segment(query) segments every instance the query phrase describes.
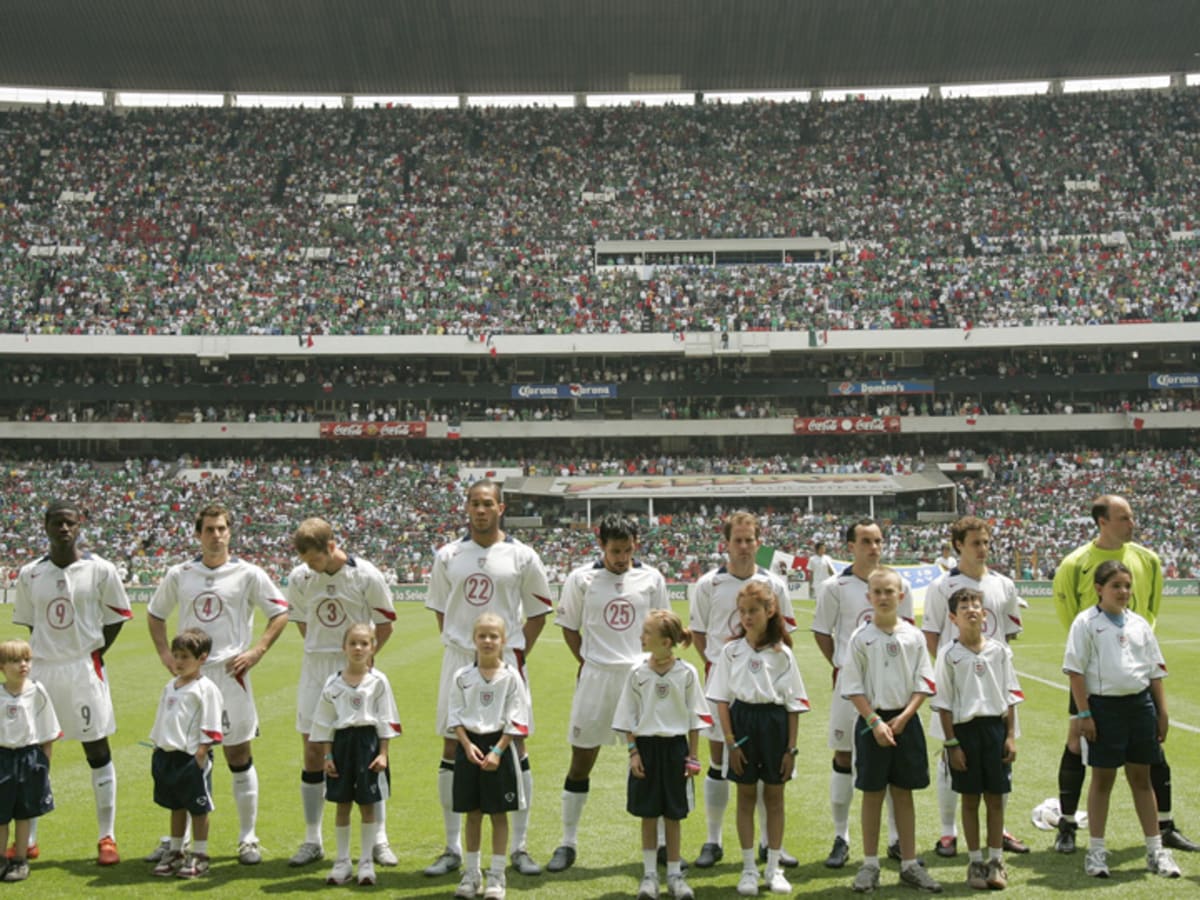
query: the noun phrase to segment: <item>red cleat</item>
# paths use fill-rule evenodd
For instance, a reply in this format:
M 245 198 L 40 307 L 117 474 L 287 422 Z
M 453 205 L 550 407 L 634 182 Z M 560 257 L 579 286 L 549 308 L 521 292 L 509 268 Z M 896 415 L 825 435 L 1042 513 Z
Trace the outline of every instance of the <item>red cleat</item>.
M 98 841 L 98 851 L 97 864 L 103 866 L 110 866 L 119 863 L 120 859 L 115 841 L 111 836 L 107 836 Z
M 27 846 L 25 858 L 29 860 L 33 860 L 38 858 L 40 854 L 40 850 L 38 845 L 35 843 Z M 5 858 L 10 860 L 16 857 L 16 848 L 15 844 L 8 848 L 5 854 Z

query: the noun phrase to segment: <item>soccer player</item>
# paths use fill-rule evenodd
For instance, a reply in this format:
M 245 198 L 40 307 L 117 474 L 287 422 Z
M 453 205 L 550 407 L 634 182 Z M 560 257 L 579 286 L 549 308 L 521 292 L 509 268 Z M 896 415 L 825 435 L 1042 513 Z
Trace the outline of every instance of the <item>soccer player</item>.
M 571 762 L 564 784 L 562 799 L 563 837 L 546 868 L 553 873 L 569 868 L 576 859 L 578 825 L 588 796 L 590 775 L 602 745 L 614 741 L 613 716 L 629 672 L 643 660 L 642 627 L 649 610 L 671 608 L 665 580 L 659 571 L 634 559 L 639 534 L 636 523 L 612 513 L 601 520 L 598 533 L 602 558 L 571 571 L 562 588 L 556 619 L 567 645 L 580 664 L 567 737 L 572 749 Z
M 815 554 L 809 559 L 808 570 L 810 574 L 812 592 L 815 600 L 817 588 L 827 580 L 836 574 L 834 562 L 827 552 L 827 543 L 821 540 L 815 547 Z
M 884 540 L 881 528 L 873 519 L 863 518 L 848 527 L 845 535 L 847 548 L 852 558 L 851 565 L 818 587 L 812 630 L 816 644 L 832 667 L 833 691 L 831 699 L 828 745 L 833 752 L 833 770 L 830 781 L 831 809 L 835 833 L 833 846 L 824 864 L 830 868 L 840 868 L 847 863 L 849 852 L 849 818 L 854 789 L 851 767 L 856 713 L 854 707 L 845 697 L 839 681 L 841 671 L 845 664 L 849 638 L 859 626 L 872 620 L 873 608 L 868 596 L 868 578 L 879 565 Z M 901 577 L 902 595 L 897 613 L 902 620 L 913 624 L 914 616 L 911 586 Z M 897 858 L 899 851 L 892 815 L 889 808 L 889 856 Z
M 1093 582 L 1095 567 L 1108 560 L 1121 561 L 1132 574 L 1132 594 L 1127 607 L 1154 627 L 1162 599 L 1163 578 L 1161 561 L 1156 553 L 1132 541 L 1135 524 L 1133 512 L 1127 500 L 1117 495 L 1104 495 L 1094 501 L 1090 514 L 1099 531 L 1098 537 L 1067 554 L 1056 571 L 1053 583 L 1054 602 L 1060 621 L 1068 631 L 1080 611 L 1098 604 L 1098 595 Z M 1074 696 L 1068 705 L 1071 716 L 1067 743 L 1060 761 L 1058 780 L 1061 815 L 1054 847 L 1061 853 L 1073 853 L 1076 848 L 1076 813 L 1086 775 L 1080 748 L 1080 722 Z M 1192 852 L 1200 850 L 1200 846 L 1187 838 L 1176 828 L 1172 814 L 1171 770 L 1164 754 L 1160 762 L 1151 765 L 1150 772 L 1157 802 L 1159 824 L 1163 847 Z
M 1007 643 L 1014 641 L 1022 629 L 1020 598 L 1011 579 L 988 568 L 987 562 L 990 545 L 990 528 L 983 519 L 968 515 L 951 524 L 951 539 L 954 552 L 958 554 L 957 564 L 934 580 L 926 590 L 922 629 L 931 656 L 936 660 L 940 651 L 949 646 L 958 638 L 958 628 L 950 613 L 947 599 L 959 589 L 966 588 L 982 593 L 985 616 L 982 623 L 985 637 Z M 950 858 L 957 854 L 956 794 L 951 785 L 951 774 L 948 757 L 943 753 L 936 766 L 937 793 L 941 820 L 941 835 L 934 849 L 938 856 Z M 1003 850 L 1012 853 L 1028 853 L 1030 848 L 1006 831 L 1003 837 Z M 930 724 L 930 736 L 939 741 L 945 738 L 941 718 L 935 709 Z M 1002 800 L 1006 805 L 1009 794 L 1005 793 Z
M 702 576 L 696 585 L 689 612 L 689 629 L 708 676 L 727 642 L 734 638 L 739 626 L 737 595 L 751 581 L 763 581 L 771 588 L 788 632 L 795 629 L 796 621 L 787 587 L 782 578 L 757 565 L 756 557 L 761 544 L 760 524 L 756 516 L 746 511 L 736 511 L 723 524 L 727 558 L 726 563 Z M 694 862 L 701 868 L 711 867 L 723 858 L 722 822 L 730 792 L 723 732 L 715 725 L 707 731 L 710 754 L 710 765 L 704 785 L 707 838 Z M 761 833 L 759 848 L 760 863 L 767 859 L 767 811 L 760 792 L 757 808 Z M 781 849 L 780 864 L 789 868 L 798 865 L 796 858 Z
M 221 691 L 224 707 L 222 716 L 223 754 L 232 776 L 233 795 L 239 818 L 238 859 L 242 865 L 255 865 L 262 861 L 261 846 L 255 830 L 258 806 L 258 774 L 254 768 L 251 741 L 258 733 L 258 721 L 249 670 L 259 662 L 287 626 L 287 601 L 261 568 L 230 554 L 231 527 L 229 510 L 214 503 L 201 509 L 195 518 L 195 534 L 201 544 L 200 556 L 170 568 L 147 606 L 150 635 L 164 667 L 173 672 L 174 661 L 166 633 L 166 620 L 176 608 L 179 612 L 178 629 L 200 628 L 212 638 L 212 649 L 202 671 Z M 259 640 L 251 644 L 255 609 L 266 615 L 268 622 Z
M 55 500 L 45 509 L 44 524 L 51 548 L 48 554 L 24 566 L 19 573 L 12 622 L 29 628 L 33 660 L 31 677 L 44 685 L 50 696 L 66 738 L 81 741 L 91 774 L 99 836 L 97 863 L 112 866 L 120 860 L 114 836 L 117 778 L 108 741 L 116 726 L 103 655 L 114 642 L 125 622 L 132 618 L 129 600 L 114 565 L 94 554 L 77 550 L 77 543 L 84 517 L 77 504 Z M 37 819 L 32 820 L 27 857 L 37 858 L 36 831 Z
M 437 709 L 437 732 L 444 736 L 449 732 L 448 705 L 456 671 L 474 661 L 473 627 L 482 612 L 493 612 L 504 620 L 508 637 L 505 648 L 506 659 L 524 674 L 524 662 L 545 625 L 545 616 L 552 608 L 552 598 L 544 565 L 534 550 L 501 530 L 500 521 L 505 509 L 500 485 L 486 478 L 472 484 L 467 493 L 468 535 L 441 547 L 435 554 L 426 606 L 435 613 L 444 648 Z M 457 741 L 445 737 L 438 779 L 438 792 L 444 816 L 446 848 L 424 872 L 429 876 L 442 876 L 462 866 L 461 816 L 453 810 L 453 775 Z M 523 875 L 538 875 L 542 869 L 526 851 L 529 805 L 513 814 L 511 863 Z M 525 795 L 531 799 L 533 783 L 523 739 L 516 741 Z
M 323 859 L 322 822 L 325 799 L 325 764 L 322 743 L 310 740 L 312 717 L 328 678 L 340 669 L 344 661 L 343 642 L 347 627 L 356 624 L 374 624 L 375 653 L 382 648 L 392 633 L 395 616 L 392 594 L 381 572 L 367 560 L 346 553 L 334 540 L 332 526 L 325 520 L 315 517 L 304 520 L 293 535 L 293 546 L 302 561 L 289 575 L 287 587 L 288 619 L 296 624 L 304 640 L 304 653 L 297 695 L 297 728 L 302 738 L 304 763 L 301 775 L 301 796 L 306 829 L 305 838 L 289 862 L 289 866 L 303 866 Z M 387 866 L 398 864 L 386 833 L 386 801 L 380 801 L 374 814 L 373 862 Z

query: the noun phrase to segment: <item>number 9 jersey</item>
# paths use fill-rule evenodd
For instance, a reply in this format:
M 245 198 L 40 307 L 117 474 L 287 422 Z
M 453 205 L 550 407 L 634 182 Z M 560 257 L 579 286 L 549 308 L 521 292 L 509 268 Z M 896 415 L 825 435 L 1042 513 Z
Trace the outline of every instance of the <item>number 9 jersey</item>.
M 34 660 L 60 662 L 81 659 L 104 647 L 103 627 L 123 622 L 132 618 L 129 600 L 114 565 L 95 554 L 84 553 L 66 568 L 59 568 L 47 555 L 23 567 L 19 574 L 12 618 L 13 623 L 31 628 L 30 643 Z

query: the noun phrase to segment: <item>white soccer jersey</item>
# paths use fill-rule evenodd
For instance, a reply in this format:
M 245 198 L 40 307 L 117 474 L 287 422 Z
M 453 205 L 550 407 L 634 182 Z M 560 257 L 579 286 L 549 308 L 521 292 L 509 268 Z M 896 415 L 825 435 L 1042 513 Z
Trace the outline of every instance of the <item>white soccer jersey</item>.
M 367 560 L 348 555 L 345 563 L 332 575 L 315 571 L 303 563 L 294 568 L 289 577 L 286 591 L 289 621 L 305 625 L 304 653 L 341 653 L 345 631 L 352 624 L 378 624 L 394 622 L 396 616 L 391 592 L 382 573 Z
M 1153 630 L 1145 619 L 1136 613 L 1126 610 L 1123 625 L 1118 626 L 1097 605 L 1083 611 L 1075 619 L 1069 631 L 1063 665 L 1063 672 L 1084 674 L 1088 695 L 1123 696 L 1139 693 L 1147 688 L 1152 680 L 1166 677 L 1167 669 Z
M 328 678 L 314 712 L 310 742 L 331 742 L 335 731 L 353 727 L 372 726 L 380 739 L 390 739 L 400 734 L 402 730 L 400 719 L 390 684 L 386 676 L 376 668 L 371 668 L 358 685 L 350 685 L 339 672 Z
M 569 574 L 561 590 L 555 621 L 559 626 L 581 633 L 581 655 L 590 664 L 605 666 L 629 666 L 644 656 L 641 644 L 641 632 L 647 613 L 652 609 L 670 609 L 670 603 L 665 580 L 659 570 L 636 561 L 627 572 L 616 574 L 609 571 L 601 561 L 579 567 Z
M 198 558 L 171 567 L 159 585 L 149 604 L 148 613 L 165 621 L 175 608 L 179 609 L 178 631 L 199 627 L 210 636 L 213 645 L 207 665 L 222 663 L 239 655 L 249 647 L 253 634 L 253 616 L 257 608 L 269 619 L 287 612 L 288 607 L 282 593 L 261 568 L 237 557 L 231 557 L 218 568 L 209 568 Z
M 18 749 L 57 740 L 62 737 L 62 730 L 47 690 L 39 683 L 28 678 L 19 694 L 12 694 L 6 686 L 0 690 L 0 748 Z
M 711 664 L 717 661 L 725 644 L 733 638 L 740 625 L 736 603 L 737 594 L 750 582 L 762 581 L 768 584 L 775 595 L 781 615 L 789 632 L 795 629 L 796 621 L 786 583 L 778 576 L 761 567 L 746 579 L 732 575 L 724 565 L 707 573 L 698 580 L 689 608 L 689 629 L 706 635 L 705 656 Z
M 130 603 L 115 566 L 95 554 L 83 553 L 80 558 L 62 569 L 45 556 L 22 567 L 19 574 L 12 623 L 32 628 L 30 643 L 34 659 L 60 662 L 83 658 L 104 646 L 104 627 L 132 619 Z
M 833 666 L 839 669 L 845 666 L 849 640 L 852 634 L 862 625 L 872 621 L 874 610 L 868 598 L 869 583 L 854 574 L 851 567 L 847 567 L 842 573 L 826 581 L 818 588 L 817 599 L 811 630 L 815 633 L 833 636 L 834 641 Z M 902 575 L 904 597 L 897 610 L 898 617 L 906 623 L 915 623 L 912 586 Z
M 222 741 L 222 718 L 223 700 L 219 688 L 208 678 L 203 675 L 178 688 L 175 679 L 170 680 L 162 691 L 150 737 L 156 747 L 167 751 L 180 751 L 194 755 L 202 744 L 216 744 Z
M 662 737 L 686 735 L 691 731 L 712 727 L 713 717 L 703 692 L 697 670 L 689 663 L 676 657 L 673 667 L 662 674 L 655 672 L 646 660 L 631 670 L 625 682 L 614 713 L 612 728 L 621 734 L 631 733 L 637 736 L 657 736 Z
M 954 568 L 930 582 L 926 590 L 921 631 L 939 635 L 939 647 L 946 647 L 958 638 L 958 628 L 949 617 L 948 598 L 960 588 L 967 588 L 981 592 L 986 613 L 983 623 L 983 631 L 986 637 L 1007 642 L 1022 630 L 1019 598 L 1013 581 L 1002 574 L 986 570 L 982 579 L 977 580 Z
M 983 716 L 1004 716 L 1010 706 L 1023 702 L 1024 698 L 1013 665 L 1012 651 L 1002 640 L 986 639 L 978 654 L 956 640 L 942 647 L 938 655 L 935 670 L 936 693 L 929 703 L 933 711 L 948 710 L 955 725 Z
M 731 703 L 735 701 L 757 704 L 773 704 L 783 706 L 790 712 L 807 712 L 810 706 L 802 679 L 791 649 L 782 644 L 757 650 L 743 637 L 725 644 L 720 657 L 712 668 L 706 689 L 709 701 Z
M 443 546 L 436 552 L 425 607 L 443 615 L 442 643 L 473 652 L 473 626 L 479 615 L 488 612 L 499 615 L 506 623 L 507 645 L 518 652 L 526 649 L 522 623 L 527 619 L 548 613 L 553 605 L 552 594 L 542 561 L 531 547 L 509 536 L 484 548 L 468 537 Z
M 828 554 L 810 556 L 808 567 L 812 584 L 817 587 L 836 574 L 834 562 Z
M 848 698 L 854 695 L 864 695 L 873 709 L 896 710 L 906 708 L 914 693 L 936 694 L 934 675 L 923 633 L 911 624 L 900 619 L 890 635 L 868 621 L 855 630 L 847 644 L 845 664 L 841 671 L 839 683 L 843 697 Z
M 479 734 L 502 732 L 520 737 L 528 734 L 530 717 L 527 690 L 517 669 L 505 661 L 495 673 L 489 682 L 475 665 L 465 666 L 456 672 L 449 700 L 447 736 L 454 738 L 456 726 L 461 726 L 470 733 Z

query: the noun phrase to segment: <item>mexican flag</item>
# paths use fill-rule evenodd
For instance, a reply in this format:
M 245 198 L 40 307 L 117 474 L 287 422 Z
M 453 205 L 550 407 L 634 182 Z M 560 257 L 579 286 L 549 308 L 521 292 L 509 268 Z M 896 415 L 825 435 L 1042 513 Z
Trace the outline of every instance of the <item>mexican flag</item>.
M 798 556 L 768 547 L 760 547 L 756 556 L 756 561 L 758 565 L 770 571 L 778 574 L 797 569 L 804 570 L 807 578 L 808 556 Z

